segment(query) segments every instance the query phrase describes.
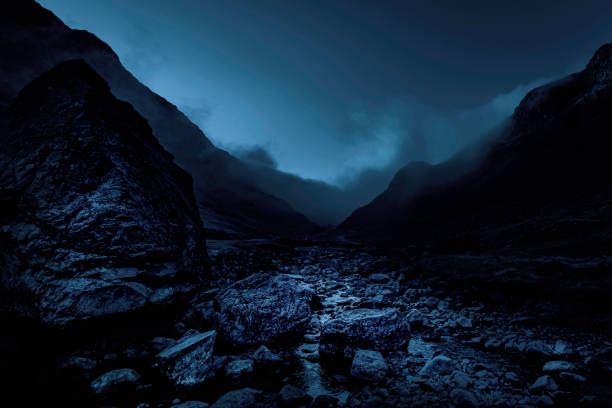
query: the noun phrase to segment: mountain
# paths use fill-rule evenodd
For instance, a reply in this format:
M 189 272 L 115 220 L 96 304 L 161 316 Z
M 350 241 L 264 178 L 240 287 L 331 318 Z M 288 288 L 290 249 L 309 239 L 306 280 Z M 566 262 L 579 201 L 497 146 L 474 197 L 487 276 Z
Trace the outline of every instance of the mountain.
M 262 190 L 252 180 L 251 170 L 242 162 L 226 152 L 215 147 L 206 137 L 201 130 L 173 105 L 146 87 L 125 69 L 112 49 L 94 35 L 86 31 L 70 29 L 52 13 L 31 0 L 22 0 L 5 9 L 0 17 L 0 52 L 3 62 L 0 66 L 0 118 L 6 115 L 6 110 L 23 86 L 62 61 L 78 58 L 82 58 L 107 81 L 113 94 L 118 98 L 132 104 L 137 112 L 147 119 L 155 136 L 166 149 L 175 156 L 177 163 L 193 175 L 197 199 L 207 228 L 221 229 L 237 235 L 272 234 L 303 234 L 314 230 L 316 226 L 291 206 L 288 202 Z
M 493 141 L 464 150 L 445 162 L 435 166 L 419 163 L 410 164 L 399 171 L 387 189 L 371 203 L 355 211 L 341 226 L 341 230 L 369 238 L 418 243 L 433 243 L 449 249 L 521 249 L 546 252 L 570 251 L 583 254 L 609 252 L 611 240 L 612 162 L 609 158 L 612 142 L 610 136 L 612 125 L 612 44 L 606 44 L 598 50 L 583 71 L 535 89 L 529 92 Z
M 136 112 L 130 104 L 117 99 L 111 94 L 109 86 L 84 60 L 70 60 L 59 64 L 23 88 L 8 109 L 9 119 L 0 137 L 3 148 L 0 154 L 0 232 L 1 250 L 0 263 L 3 305 L 39 319 L 49 326 L 62 326 L 112 315 L 132 313 L 160 305 L 166 308 L 187 293 L 205 276 L 207 260 L 204 230 L 196 204 L 190 175 L 174 163 L 171 155 L 159 144 L 146 120 Z

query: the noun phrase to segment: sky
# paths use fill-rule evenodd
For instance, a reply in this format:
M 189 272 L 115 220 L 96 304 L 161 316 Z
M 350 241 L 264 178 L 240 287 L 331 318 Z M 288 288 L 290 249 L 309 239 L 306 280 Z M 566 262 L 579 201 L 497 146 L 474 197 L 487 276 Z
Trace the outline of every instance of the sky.
M 411 160 L 442 161 L 511 114 L 518 101 L 533 87 L 582 69 L 599 46 L 612 40 L 612 1 L 452 1 L 268 0 L 264 1 L 174 0 L 43 0 L 39 1 L 71 27 L 91 31 L 113 48 L 126 68 L 147 86 L 176 105 L 196 123 L 216 145 L 242 157 L 304 177 L 346 186 L 368 171 L 398 168 Z

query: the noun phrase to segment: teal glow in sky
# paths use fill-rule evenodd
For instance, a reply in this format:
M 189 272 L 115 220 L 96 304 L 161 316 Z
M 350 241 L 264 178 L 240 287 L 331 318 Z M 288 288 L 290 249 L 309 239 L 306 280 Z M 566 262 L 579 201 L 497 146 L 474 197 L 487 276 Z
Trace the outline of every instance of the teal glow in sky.
M 93 32 L 114 49 L 127 69 L 146 85 L 181 108 L 219 146 L 232 151 L 259 146 L 270 152 L 279 169 L 306 177 L 337 183 L 347 182 L 361 170 L 402 164 L 414 158 L 438 162 L 510 113 L 527 90 L 542 82 L 582 68 L 599 45 L 612 41 L 612 1 L 407 2 L 351 1 L 298 1 L 102 0 L 41 0 L 41 4 L 58 15 L 68 26 Z

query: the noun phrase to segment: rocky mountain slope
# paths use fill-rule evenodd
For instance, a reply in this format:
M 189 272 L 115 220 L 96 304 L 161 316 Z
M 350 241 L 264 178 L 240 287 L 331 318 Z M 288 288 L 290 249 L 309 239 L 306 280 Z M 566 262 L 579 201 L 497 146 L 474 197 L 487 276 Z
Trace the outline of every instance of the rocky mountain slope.
M 60 64 L 32 82 L 21 91 L 8 111 L 10 120 L 1 136 L 3 149 L 0 153 L 0 187 L 1 211 L 3 304 L 10 309 L 17 309 L 52 326 L 62 326 L 101 317 L 137 311 L 156 305 L 167 307 L 190 290 L 204 277 L 207 260 L 204 231 L 193 193 L 191 177 L 174 163 L 171 156 L 155 139 L 147 122 L 128 103 L 117 100 L 104 80 L 84 60 L 71 60 Z
M 244 163 L 212 145 L 200 129 L 173 105 L 143 85 L 124 68 L 111 48 L 91 33 L 80 30 L 73 30 L 65 25 L 52 13 L 31 0 L 24 0 L 5 10 L 0 17 L 0 54 L 4 60 L 0 70 L 0 116 L 6 113 L 6 109 L 23 86 L 55 65 L 69 59 L 82 58 L 89 64 L 109 83 L 112 93 L 118 98 L 129 102 L 149 123 L 155 136 L 164 147 L 176 157 L 177 163 L 193 175 L 197 199 L 208 228 L 220 229 L 239 235 L 266 234 L 301 234 L 310 232 L 316 227 L 287 202 L 261 189 L 261 185 L 254 183 L 251 171 Z
M 600 48 L 583 71 L 533 90 L 521 102 L 495 142 L 462 152 L 449 160 L 436 166 L 410 164 L 399 172 L 387 190 L 367 206 L 355 211 L 342 225 L 343 230 L 359 231 L 362 236 L 390 237 L 394 240 L 437 243 L 452 250 L 520 248 L 551 253 L 564 249 L 579 253 L 600 253 L 610 249 L 612 225 L 610 206 L 612 195 L 610 153 L 612 120 L 612 44 Z

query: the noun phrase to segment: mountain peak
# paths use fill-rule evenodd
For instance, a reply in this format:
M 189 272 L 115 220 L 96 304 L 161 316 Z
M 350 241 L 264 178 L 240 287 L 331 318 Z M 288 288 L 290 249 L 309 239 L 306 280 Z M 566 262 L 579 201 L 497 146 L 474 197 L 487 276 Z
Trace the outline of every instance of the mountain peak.
M 612 43 L 608 43 L 600 47 L 596 52 L 589 62 L 586 68 L 586 72 L 592 81 L 598 84 L 608 83 L 612 81 Z

